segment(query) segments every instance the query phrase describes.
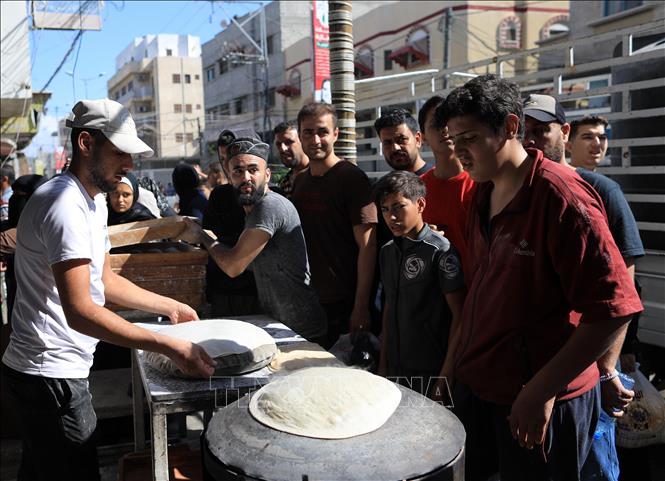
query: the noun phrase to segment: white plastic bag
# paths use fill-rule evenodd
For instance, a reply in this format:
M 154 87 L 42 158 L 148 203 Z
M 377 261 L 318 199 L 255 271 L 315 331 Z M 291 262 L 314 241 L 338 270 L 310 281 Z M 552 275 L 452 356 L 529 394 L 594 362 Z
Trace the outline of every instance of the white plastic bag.
M 639 369 L 639 363 L 636 363 L 636 371 L 627 374 L 635 380 L 634 388 L 635 398 L 628 406 L 623 416 L 617 419 L 616 440 L 616 445 L 625 448 L 637 448 L 656 444 L 665 443 L 665 400 Z

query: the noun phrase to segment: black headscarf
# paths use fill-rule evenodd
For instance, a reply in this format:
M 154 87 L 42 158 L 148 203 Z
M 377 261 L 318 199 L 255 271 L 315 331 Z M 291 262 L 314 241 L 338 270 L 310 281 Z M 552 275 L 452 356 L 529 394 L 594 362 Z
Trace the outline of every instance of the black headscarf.
M 8 228 L 16 227 L 21 213 L 31 195 L 37 190 L 37 188 L 47 181 L 47 178 L 41 175 L 33 174 L 18 177 L 13 183 L 12 186 L 13 193 L 9 200 L 9 209 Z
M 137 203 L 139 195 L 139 186 L 136 178 L 132 173 L 127 173 L 125 176 L 131 184 L 133 192 L 133 199 L 131 207 L 126 211 L 122 213 L 116 212 L 113 208 L 110 201 L 110 194 L 107 199 L 108 207 L 108 224 L 109 226 L 145 220 L 155 219 L 155 216 L 146 207 L 141 204 Z
M 193 166 L 185 163 L 180 163 L 174 169 L 172 175 L 173 185 L 179 198 L 179 215 L 192 216 L 202 219 L 207 202 L 206 198 L 199 188 L 201 184 L 200 177 Z

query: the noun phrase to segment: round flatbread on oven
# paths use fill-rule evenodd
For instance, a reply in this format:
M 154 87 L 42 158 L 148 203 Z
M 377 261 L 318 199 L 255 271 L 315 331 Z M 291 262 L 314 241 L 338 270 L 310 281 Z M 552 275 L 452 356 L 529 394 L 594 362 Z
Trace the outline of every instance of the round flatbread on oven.
M 154 329 L 159 333 L 191 341 L 201 346 L 216 362 L 215 375 L 237 375 L 257 370 L 268 365 L 278 351 L 274 340 L 265 330 L 246 322 L 234 320 L 218 319 L 210 319 L 165 326 Z M 157 369 L 167 374 L 179 377 L 187 377 L 167 356 L 157 353 L 146 351 L 144 355 L 148 364 Z
M 362 435 L 378 429 L 388 420 L 400 403 L 402 393 L 391 381 L 364 371 L 349 368 L 327 367 L 314 367 L 300 370 L 280 378 L 263 387 L 252 396 L 249 405 L 250 414 L 259 422 L 273 429 L 301 436 L 325 439 L 342 439 Z

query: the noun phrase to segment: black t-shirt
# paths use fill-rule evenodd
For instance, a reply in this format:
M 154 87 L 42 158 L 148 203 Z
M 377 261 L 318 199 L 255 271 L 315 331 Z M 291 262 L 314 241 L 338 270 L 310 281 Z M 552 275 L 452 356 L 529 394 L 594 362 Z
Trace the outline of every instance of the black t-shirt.
M 204 229 L 211 230 L 217 237 L 220 242 L 229 246 L 234 246 L 243 230 L 245 222 L 245 211 L 238 203 L 233 188 L 231 184 L 225 184 L 214 188 L 211 193 L 203 216 L 202 224 Z M 231 278 L 220 269 L 210 256 L 208 262 L 206 280 L 206 295 L 210 299 L 210 293 L 222 289 L 226 292 L 231 291 L 236 294 L 250 295 L 257 293 L 253 275 L 249 270 L 235 278 Z

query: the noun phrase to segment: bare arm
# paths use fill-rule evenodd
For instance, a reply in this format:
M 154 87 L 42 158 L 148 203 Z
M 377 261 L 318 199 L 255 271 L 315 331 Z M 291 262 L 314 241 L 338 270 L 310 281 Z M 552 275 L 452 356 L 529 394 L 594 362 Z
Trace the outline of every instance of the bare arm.
M 352 333 L 361 330 L 369 330 L 371 321 L 369 312 L 370 294 L 371 286 L 374 274 L 376 259 L 376 224 L 360 224 L 353 226 L 354 239 L 359 249 L 357 263 L 357 281 L 354 305 L 351 315 L 350 324 L 350 329 Z
M 624 414 L 623 409 L 629 405 L 634 396 L 634 392 L 625 388 L 617 376 L 612 379 L 607 381 L 601 382 L 601 391 L 602 407 L 609 416 L 616 417 L 620 417 Z M 621 352 L 628 327 L 619 335 L 616 340 L 603 356 L 600 357 L 597 363 L 601 376 L 615 372 L 616 364 Z M 630 278 L 634 280 L 635 264 L 635 258 L 624 258 Z M 614 408 L 621 409 L 620 411 L 614 411 Z
M 88 261 L 84 259 L 60 262 L 53 265 L 52 269 L 63 309 L 69 326 L 79 332 L 114 344 L 130 348 L 148 350 L 164 354 L 173 359 L 180 369 L 189 374 L 209 377 L 214 371 L 214 362 L 201 347 L 190 342 L 162 335 L 139 327 L 123 319 L 104 307 L 94 303 L 90 295 L 90 274 Z M 124 304 L 122 295 L 116 291 L 120 287 L 128 287 L 128 284 L 120 283 L 111 288 L 113 301 Z M 128 282 L 129 286 L 138 289 L 138 292 L 147 292 Z M 110 269 L 107 261 L 103 270 Z
M 202 229 L 197 223 L 187 218 L 187 229 L 178 237 L 188 242 L 197 244 L 202 243 L 220 269 L 224 271 L 227 275 L 233 278 L 238 276 L 244 272 L 251 263 L 260 253 L 271 238 L 270 234 L 260 229 L 247 229 L 242 232 L 236 244 L 233 248 L 229 248 L 219 242 L 206 231 Z
M 512 433 L 521 445 L 531 449 L 534 444 L 542 444 L 551 414 L 556 395 L 573 379 L 588 366 L 599 359 L 617 339 L 625 334 L 630 316 L 601 322 L 581 323 L 565 344 L 546 365 L 542 367 L 523 388 L 513 403 L 509 420 Z
M 171 298 L 165 297 L 144 289 L 138 286 L 127 279 L 113 272 L 110 267 L 110 257 L 107 252 L 105 260 L 102 279 L 104 284 L 106 300 L 125 307 L 168 316 L 173 324 L 199 319 L 196 311 L 189 306 L 179 302 Z
M 454 377 L 453 366 L 455 350 L 458 342 L 462 310 L 467 290 L 463 288 L 444 295 L 452 315 L 451 323 L 445 360 L 442 364 L 438 379 L 431 393 L 431 397 L 436 401 L 443 401 L 445 396 L 448 392 L 448 386 L 451 390 L 454 383 Z

